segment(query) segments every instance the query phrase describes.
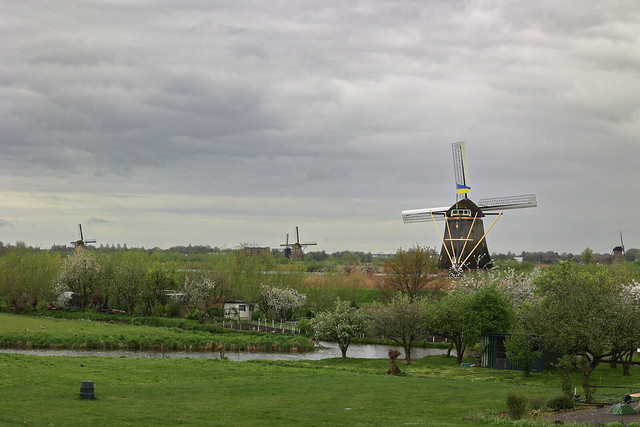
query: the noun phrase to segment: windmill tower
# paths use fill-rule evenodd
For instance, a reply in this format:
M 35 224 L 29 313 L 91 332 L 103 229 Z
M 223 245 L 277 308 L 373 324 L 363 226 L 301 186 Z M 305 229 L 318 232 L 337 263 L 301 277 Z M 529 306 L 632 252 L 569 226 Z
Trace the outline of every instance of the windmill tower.
M 285 247 L 284 252 L 285 257 L 296 261 L 300 260 L 300 261 L 304 260 L 304 255 L 303 250 L 308 246 L 318 244 L 315 242 L 301 243 L 299 239 L 299 233 L 298 226 L 296 226 L 296 242 L 289 244 L 289 233 L 286 234 L 286 243 L 279 245 Z
M 96 243 L 96 240 L 84 240 L 82 228 L 81 224 L 79 224 L 79 234 L 80 238 L 76 241 L 72 241 L 71 244 L 73 244 L 76 251 L 78 251 L 83 250 L 86 243 Z
M 461 141 L 452 144 L 454 174 L 456 185 L 456 202 L 451 206 L 402 211 L 403 223 L 433 222 L 438 232 L 442 245 L 438 266 L 442 269 L 449 269 L 451 277 L 458 277 L 464 270 L 473 269 L 489 269 L 493 266 L 486 243 L 486 236 L 501 215 L 503 210 L 536 207 L 537 203 L 535 194 L 479 199 L 477 205 L 468 196 L 470 190 L 466 162 L 465 143 Z M 488 215 L 496 216 L 485 232 L 483 218 Z M 444 221 L 444 235 L 440 231 L 437 221 Z
M 618 263 L 623 261 L 624 259 L 625 251 L 622 234 L 622 231 L 620 231 L 620 246 L 617 246 L 612 249 L 612 252 L 610 256 L 609 263 L 613 264 L 614 263 Z

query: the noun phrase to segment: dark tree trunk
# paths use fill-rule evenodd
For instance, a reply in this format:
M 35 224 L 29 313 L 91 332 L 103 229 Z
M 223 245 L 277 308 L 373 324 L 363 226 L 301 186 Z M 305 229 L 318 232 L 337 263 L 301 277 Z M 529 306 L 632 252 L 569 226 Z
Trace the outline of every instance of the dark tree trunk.
M 446 357 L 451 357 L 451 353 L 454 347 L 454 345 L 452 342 L 447 350 Z
M 588 402 L 594 401 L 593 400 L 592 390 L 590 386 L 590 375 L 597 367 L 602 358 L 600 357 L 593 357 L 589 362 L 588 356 L 584 355 L 581 364 L 581 373 L 582 385 L 585 396 L 585 400 Z
M 462 359 L 464 354 L 465 348 L 465 347 L 462 342 L 462 338 L 457 338 L 453 340 L 455 347 L 457 355 L 456 356 L 456 360 L 458 365 L 462 363 Z
M 612 369 L 616 369 L 618 360 L 620 358 L 621 354 L 620 352 L 616 351 L 612 351 L 612 353 L 610 359 L 610 368 Z
M 346 354 L 347 352 L 348 347 L 350 343 L 350 337 L 347 341 L 341 342 L 339 341 L 338 343 L 342 354 L 342 358 L 347 358 Z
M 624 352 L 621 362 L 622 360 L 623 370 L 623 376 L 630 376 L 630 368 L 632 364 L 634 354 L 635 350 L 631 349 Z
M 403 339 L 401 343 L 401 345 L 403 348 L 405 354 L 405 358 L 406 364 L 411 364 L 411 358 L 412 340 L 407 339 Z

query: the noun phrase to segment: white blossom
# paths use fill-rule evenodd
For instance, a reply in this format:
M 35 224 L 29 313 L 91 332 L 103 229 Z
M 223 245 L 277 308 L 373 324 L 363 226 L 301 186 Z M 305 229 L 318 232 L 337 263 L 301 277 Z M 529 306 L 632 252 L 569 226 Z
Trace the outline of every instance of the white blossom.
M 535 290 L 535 280 L 541 273 L 539 268 L 535 268 L 532 272 L 517 272 L 513 269 L 509 269 L 505 271 L 494 270 L 485 272 L 478 271 L 473 274 L 466 274 L 453 281 L 450 287 L 450 291 L 465 293 L 474 293 L 488 287 L 495 286 L 511 298 L 513 305 L 518 306 L 524 302 L 536 299 Z
M 184 283 L 184 292 L 191 306 L 204 309 L 208 306 L 211 301 L 215 296 L 215 292 L 217 285 L 214 279 L 204 276 L 186 276 Z
M 273 287 L 264 284 L 261 286 L 263 303 L 266 309 L 271 309 L 278 313 L 280 313 L 286 318 L 286 312 L 290 310 L 294 310 L 304 305 L 306 301 L 306 295 L 301 293 L 294 289 L 288 288 Z

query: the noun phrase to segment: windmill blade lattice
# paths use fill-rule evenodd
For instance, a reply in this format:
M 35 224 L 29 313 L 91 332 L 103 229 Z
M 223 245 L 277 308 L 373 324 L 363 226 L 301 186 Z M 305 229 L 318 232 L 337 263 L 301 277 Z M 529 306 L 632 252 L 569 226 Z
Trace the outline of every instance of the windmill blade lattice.
M 494 211 L 512 209 L 528 208 L 537 206 L 537 202 L 535 194 L 528 194 L 524 195 L 519 195 L 489 198 L 479 199 L 478 206 L 482 211 Z
M 460 141 L 452 144 L 453 164 L 454 170 L 454 174 L 456 185 L 468 186 L 467 181 L 468 177 L 468 173 L 466 163 L 466 150 L 464 141 Z

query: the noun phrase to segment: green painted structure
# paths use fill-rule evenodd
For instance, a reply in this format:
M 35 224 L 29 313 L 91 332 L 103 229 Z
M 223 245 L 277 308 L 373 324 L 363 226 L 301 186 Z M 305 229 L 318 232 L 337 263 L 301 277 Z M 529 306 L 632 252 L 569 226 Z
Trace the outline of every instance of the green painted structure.
M 508 358 L 504 342 L 505 339 L 511 335 L 508 334 L 483 334 L 481 338 L 483 351 L 481 361 L 481 367 L 505 370 L 523 370 L 520 366 Z M 561 355 L 560 353 L 546 349 L 542 349 L 542 355 L 532 365 L 531 372 L 540 372 L 547 370 L 554 369 L 553 365 Z

